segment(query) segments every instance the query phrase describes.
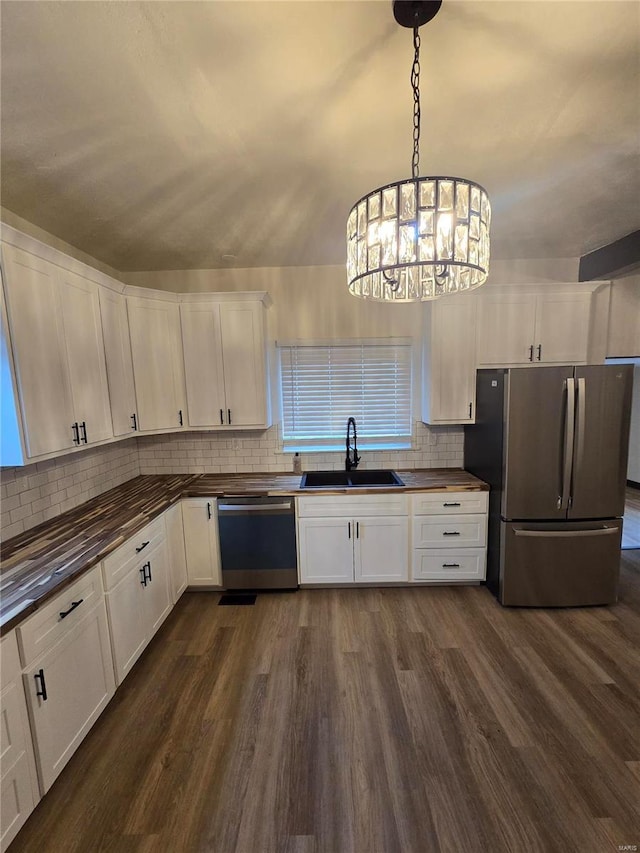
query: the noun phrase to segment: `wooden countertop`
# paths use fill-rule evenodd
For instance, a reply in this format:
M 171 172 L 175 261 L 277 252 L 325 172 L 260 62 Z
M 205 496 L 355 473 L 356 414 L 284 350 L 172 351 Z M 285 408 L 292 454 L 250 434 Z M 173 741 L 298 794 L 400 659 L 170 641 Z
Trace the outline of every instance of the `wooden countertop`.
M 55 518 L 6 541 L 0 547 L 0 635 L 8 632 L 55 594 L 101 560 L 182 497 L 217 497 L 225 495 L 335 495 L 355 491 L 351 489 L 300 489 L 300 475 L 286 474 L 196 474 L 139 476 Z M 384 492 L 441 491 L 469 491 L 488 490 L 487 484 L 461 469 L 430 469 L 397 472 L 405 486 L 389 488 L 357 488 L 358 495 Z

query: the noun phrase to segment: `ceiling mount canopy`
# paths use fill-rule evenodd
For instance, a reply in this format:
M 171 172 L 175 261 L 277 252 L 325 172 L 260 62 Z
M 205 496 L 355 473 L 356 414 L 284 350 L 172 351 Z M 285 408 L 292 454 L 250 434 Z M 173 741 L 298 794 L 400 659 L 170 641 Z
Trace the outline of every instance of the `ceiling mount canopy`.
M 414 100 L 412 174 L 409 178 L 379 187 L 360 199 L 351 209 L 347 224 L 347 269 L 349 290 L 353 295 L 384 302 L 407 302 L 431 300 L 447 294 L 470 291 L 486 282 L 489 268 L 490 244 L 489 236 L 491 212 L 488 194 L 479 184 L 462 178 L 438 176 L 419 177 L 420 104 L 420 26 L 434 18 L 441 5 L 441 0 L 393 0 L 394 17 L 399 24 L 413 30 L 414 58 L 411 73 L 411 83 Z

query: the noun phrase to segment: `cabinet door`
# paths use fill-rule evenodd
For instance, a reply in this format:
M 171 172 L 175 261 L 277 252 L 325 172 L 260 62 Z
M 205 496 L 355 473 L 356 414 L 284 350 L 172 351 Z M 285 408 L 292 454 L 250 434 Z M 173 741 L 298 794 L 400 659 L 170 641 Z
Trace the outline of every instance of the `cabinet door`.
M 148 642 L 148 635 L 144 608 L 142 578 L 140 568 L 136 567 L 125 576 L 106 596 L 106 600 L 116 681 L 118 685 L 122 682 L 137 660 Z
M 127 297 L 137 407 L 140 430 L 147 431 L 171 429 L 179 429 L 181 425 L 186 424 L 184 397 L 179 310 L 177 304 L 154 299 Z
M 355 534 L 355 525 L 353 521 L 339 518 L 299 518 L 298 524 L 299 576 L 301 583 L 348 583 L 354 581 L 353 562 L 353 546 Z
M 102 441 L 113 436 L 98 291 L 97 284 L 65 270 L 60 270 L 60 294 L 74 413 L 74 419 L 83 425 L 81 437 L 86 436 L 86 444 Z
M 106 366 L 112 417 L 113 431 L 115 436 L 130 434 L 135 430 L 137 419 L 133 370 L 126 303 L 126 298 L 120 294 L 101 287 L 100 292 L 100 304 L 104 342 Z
M 199 499 L 183 499 L 182 507 L 186 561 L 188 581 L 188 586 L 221 586 L 221 578 L 216 506 L 215 499 Z
M 180 502 L 165 513 L 167 542 L 169 561 L 170 589 L 172 603 L 175 604 L 187 586 L 187 575 L 182 508 Z
M 227 419 L 220 324 L 219 305 L 214 303 L 187 303 L 180 306 L 187 401 L 190 426 L 222 426 L 227 423 Z
M 570 294 L 566 293 L 538 296 L 536 314 L 535 357 L 538 362 L 570 364 L 587 361 L 587 350 L 589 330 L 591 298 L 591 293 Z
M 478 305 L 477 358 L 478 366 L 486 366 L 531 363 L 532 348 L 535 343 L 535 320 L 536 296 L 527 294 L 497 294 L 479 297 Z
M 260 303 L 221 303 L 220 308 L 220 320 L 227 415 L 230 426 L 265 426 L 267 421 L 266 404 L 266 381 L 264 327 L 264 309 Z
M 143 595 L 146 623 L 148 627 L 149 639 L 153 637 L 172 609 L 170 594 L 168 551 L 165 540 L 147 556 L 145 563 L 147 567 L 147 583 L 143 588 Z
M 33 665 L 24 675 L 24 679 L 35 744 L 38 772 L 43 793 L 48 790 L 113 695 L 115 688 L 113 666 L 105 606 L 103 601 Z M 46 699 L 35 694 L 41 692 L 43 678 L 46 688 Z
M 457 295 L 426 306 L 427 313 L 423 354 L 423 422 L 431 424 L 472 423 L 475 411 L 476 305 L 476 299 Z
M 409 550 L 408 521 L 407 517 L 373 518 L 362 517 L 355 519 L 355 545 L 354 576 L 356 581 L 375 581 L 379 582 L 408 581 L 409 575 Z
M 5 244 L 3 245 L 4 275 L 9 323 L 28 455 L 34 457 L 74 447 L 72 425 L 74 420 L 64 335 L 64 329 L 59 300 L 59 291 L 56 278 L 57 268 L 46 261 Z

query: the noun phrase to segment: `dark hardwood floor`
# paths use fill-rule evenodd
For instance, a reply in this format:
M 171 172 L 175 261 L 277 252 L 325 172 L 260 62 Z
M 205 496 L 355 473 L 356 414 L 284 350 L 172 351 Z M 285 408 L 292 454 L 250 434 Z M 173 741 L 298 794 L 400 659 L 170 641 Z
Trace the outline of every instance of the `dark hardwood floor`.
M 484 587 L 313 591 L 259 596 L 255 607 L 217 607 L 217 594 L 186 594 L 9 851 L 56 851 L 267 853 L 430 853 L 434 851 L 605 851 L 640 843 L 640 551 L 624 553 L 619 604 L 609 608 L 523 610 L 502 608 Z

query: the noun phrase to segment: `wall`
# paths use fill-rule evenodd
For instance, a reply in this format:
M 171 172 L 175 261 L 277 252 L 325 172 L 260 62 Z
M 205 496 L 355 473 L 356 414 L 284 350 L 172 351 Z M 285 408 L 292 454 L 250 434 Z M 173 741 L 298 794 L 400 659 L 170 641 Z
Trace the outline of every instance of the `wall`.
M 268 472 L 292 472 L 293 454 L 281 452 L 277 425 L 260 433 L 196 433 L 138 437 L 141 474 Z M 398 470 L 420 468 L 461 467 L 463 463 L 463 427 L 443 427 L 431 428 L 417 422 L 414 449 L 399 451 L 360 451 L 362 468 L 393 468 Z M 325 453 L 301 454 L 302 470 L 344 469 L 344 453 Z
M 612 357 L 640 357 L 640 274 L 636 273 L 627 277 L 615 280 L 612 285 L 611 294 L 607 356 Z
M 0 497 L 1 520 L 1 534 L 3 540 L 16 535 L 64 512 L 138 475 L 140 471 L 136 438 L 109 445 L 90 449 L 21 467 L 6 467 L 1 469 Z

